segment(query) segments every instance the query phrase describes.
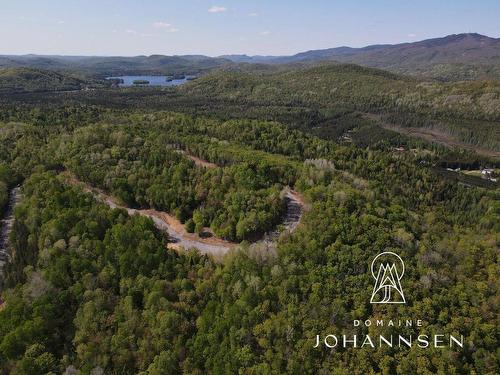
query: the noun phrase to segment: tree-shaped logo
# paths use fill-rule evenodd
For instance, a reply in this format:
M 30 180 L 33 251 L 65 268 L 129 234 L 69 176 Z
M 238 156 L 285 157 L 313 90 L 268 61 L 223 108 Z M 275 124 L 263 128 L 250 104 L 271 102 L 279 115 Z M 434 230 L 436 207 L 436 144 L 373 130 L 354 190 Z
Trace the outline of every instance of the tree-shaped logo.
M 375 285 L 372 294 L 370 302 L 374 304 L 384 304 L 388 303 L 397 304 L 402 304 L 406 303 L 400 281 L 405 271 L 404 263 L 400 256 L 392 252 L 383 252 L 374 258 L 371 265 L 371 272 L 375 280 Z

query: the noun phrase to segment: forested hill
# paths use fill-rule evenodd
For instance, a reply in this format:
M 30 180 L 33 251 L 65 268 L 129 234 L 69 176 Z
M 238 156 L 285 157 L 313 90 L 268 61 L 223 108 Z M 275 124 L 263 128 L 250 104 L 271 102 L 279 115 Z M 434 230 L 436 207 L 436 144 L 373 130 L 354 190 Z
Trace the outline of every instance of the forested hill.
M 327 139 L 340 140 L 346 137 L 362 148 L 380 142 L 388 142 L 393 146 L 399 146 L 410 135 L 412 139 L 421 138 L 452 149 L 466 149 L 488 157 L 498 158 L 500 154 L 500 83 L 495 81 L 470 81 L 446 83 L 409 77 L 377 69 L 348 64 L 323 64 L 311 67 L 293 66 L 249 65 L 237 68 L 233 66 L 209 74 L 176 89 L 108 89 L 104 91 L 86 91 L 81 88 L 104 88 L 108 86 L 105 81 L 85 78 L 72 74 L 23 68 L 0 70 L 0 101 L 20 100 L 37 102 L 41 99 L 38 92 L 48 95 L 50 91 L 72 91 L 64 95 L 56 93 L 50 96 L 50 103 L 89 103 L 97 105 L 107 104 L 122 108 L 168 109 L 178 111 L 216 115 L 222 118 L 255 118 L 279 121 Z M 31 95 L 9 95 L 18 92 L 36 92 Z
M 23 68 L 0 69 L 0 93 L 38 92 L 53 91 L 60 91 L 79 90 L 85 87 L 86 82 L 82 79 L 71 75 L 46 70 Z
M 443 83 L 410 78 L 376 69 L 347 64 L 326 64 L 312 67 L 282 70 L 271 72 L 220 72 L 207 75 L 180 89 L 184 93 L 194 96 L 200 96 L 227 103 L 238 103 L 246 107 L 265 106 L 274 106 L 318 108 L 324 111 L 342 113 L 346 111 L 353 111 L 383 115 L 383 120 L 380 125 L 390 127 L 394 124 L 402 128 L 422 128 L 438 130 L 454 142 L 499 151 L 500 147 L 499 123 L 500 119 L 500 83 L 489 81 Z

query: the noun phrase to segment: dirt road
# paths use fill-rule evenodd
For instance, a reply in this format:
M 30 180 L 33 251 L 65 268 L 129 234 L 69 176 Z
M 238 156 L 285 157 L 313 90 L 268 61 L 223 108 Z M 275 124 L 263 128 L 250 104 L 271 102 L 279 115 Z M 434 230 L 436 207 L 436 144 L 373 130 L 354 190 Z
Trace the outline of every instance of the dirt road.
M 71 183 L 80 186 L 85 190 L 93 194 L 95 198 L 113 208 L 120 208 L 126 210 L 130 216 L 137 214 L 151 218 L 158 228 L 167 232 L 171 242 L 169 246 L 175 248 L 180 248 L 189 249 L 194 248 L 205 254 L 210 254 L 218 257 L 222 256 L 232 249 L 236 248 L 239 244 L 215 237 L 204 238 L 194 233 L 188 233 L 181 222 L 174 217 L 165 212 L 152 209 L 133 209 L 117 203 L 115 199 L 101 190 L 93 187 L 77 179 L 65 171 L 64 175 L 66 180 Z M 286 231 L 293 232 L 297 227 L 300 221 L 305 207 L 303 199 L 299 193 L 287 188 L 285 195 L 286 206 L 287 206 L 286 214 L 282 223 Z M 269 241 L 270 237 L 276 239 L 277 232 L 267 233 L 264 239 L 258 241 Z

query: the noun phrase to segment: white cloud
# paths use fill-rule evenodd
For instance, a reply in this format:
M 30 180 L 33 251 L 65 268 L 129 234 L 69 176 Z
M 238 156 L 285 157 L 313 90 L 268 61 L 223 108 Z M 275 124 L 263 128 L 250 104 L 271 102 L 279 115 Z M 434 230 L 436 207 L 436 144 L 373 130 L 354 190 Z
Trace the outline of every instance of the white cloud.
M 209 11 L 207 12 L 214 13 L 219 13 L 226 12 L 227 10 L 227 8 L 222 6 L 213 6 L 207 10 Z
M 136 33 L 137 35 L 137 31 L 132 29 L 128 29 L 127 28 L 126 33 L 135 35 Z
M 179 30 L 178 28 L 174 27 L 169 23 L 158 21 L 152 24 L 153 27 L 158 29 L 162 29 L 166 31 L 166 32 L 173 33 L 178 32 Z
M 262 37 L 263 36 L 270 35 L 271 33 L 270 31 L 266 30 L 267 31 L 263 31 L 259 33 Z
M 158 28 L 170 28 L 171 26 L 171 24 L 169 23 L 159 21 L 152 23 L 153 27 Z
M 60 20 L 56 23 L 60 24 L 64 24 L 66 22 L 64 20 Z
M 417 37 L 416 36 L 416 34 L 412 33 L 408 34 L 408 37 L 413 38 Z
M 253 12 L 248 14 L 250 17 L 256 17 L 260 15 L 256 12 Z

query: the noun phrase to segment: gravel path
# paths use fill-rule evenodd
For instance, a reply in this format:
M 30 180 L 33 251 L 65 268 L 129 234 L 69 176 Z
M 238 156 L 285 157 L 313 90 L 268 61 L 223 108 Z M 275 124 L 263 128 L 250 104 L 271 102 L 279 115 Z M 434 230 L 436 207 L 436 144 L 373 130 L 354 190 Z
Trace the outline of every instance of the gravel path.
M 168 233 L 170 241 L 169 247 L 189 249 L 194 248 L 204 254 L 210 254 L 218 257 L 222 256 L 232 249 L 236 248 L 239 244 L 214 237 L 203 238 L 194 233 L 187 233 L 183 226 L 178 220 L 167 213 L 153 209 L 134 209 L 119 204 L 110 196 L 99 189 L 94 188 L 78 180 L 74 177 L 66 174 L 67 180 L 71 183 L 82 186 L 85 190 L 91 193 L 100 201 L 112 208 L 118 208 L 126 210 L 130 216 L 137 214 L 151 218 L 159 229 L 166 231 Z M 292 232 L 296 229 L 301 219 L 304 208 L 304 202 L 300 194 L 288 188 L 287 187 L 285 195 L 287 210 L 286 214 L 282 223 L 285 231 Z M 279 231 L 273 231 L 266 234 L 259 242 L 267 243 L 271 241 L 275 241 L 279 235 Z

